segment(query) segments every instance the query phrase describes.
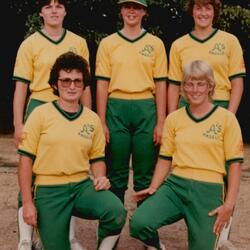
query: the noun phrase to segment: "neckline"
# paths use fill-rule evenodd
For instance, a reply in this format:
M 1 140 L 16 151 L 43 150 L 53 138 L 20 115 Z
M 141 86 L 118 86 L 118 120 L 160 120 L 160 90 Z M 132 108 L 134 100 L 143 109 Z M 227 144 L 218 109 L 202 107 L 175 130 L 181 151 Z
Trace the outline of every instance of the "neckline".
M 70 115 L 69 112 L 64 111 L 58 104 L 56 99 L 55 101 L 52 102 L 52 103 L 57 110 L 58 110 L 61 115 L 63 115 L 63 118 L 64 116 L 67 120 L 72 121 L 76 119 L 82 114 L 83 110 L 83 106 L 81 103 L 79 109 L 76 113 L 75 111 L 75 114 Z
M 127 37 L 119 30 L 118 32 L 117 30 L 117 34 L 124 39 L 129 42 L 133 43 L 139 40 L 147 34 L 147 31 L 145 30 L 141 31 L 143 32 L 139 34 L 138 37 L 137 37 L 133 39 L 131 39 Z
M 44 37 L 51 42 L 55 44 L 59 44 L 64 38 L 66 35 L 67 31 L 68 30 L 64 29 L 62 34 L 60 38 L 56 40 L 54 40 L 48 36 L 44 33 L 43 34 L 42 30 L 38 30 L 39 33 Z
M 210 111 L 209 111 L 203 116 L 199 118 L 195 117 L 190 110 L 190 108 L 189 104 L 187 105 L 186 105 L 185 109 L 187 114 L 193 121 L 199 123 L 197 122 L 201 122 L 211 116 L 215 111 L 216 109 L 217 111 L 218 105 L 214 105 L 211 109 Z
M 196 41 L 200 43 L 204 43 L 209 40 L 217 33 L 219 29 L 215 28 L 206 38 L 202 39 L 200 39 L 193 34 L 192 32 L 188 33 L 191 38 Z

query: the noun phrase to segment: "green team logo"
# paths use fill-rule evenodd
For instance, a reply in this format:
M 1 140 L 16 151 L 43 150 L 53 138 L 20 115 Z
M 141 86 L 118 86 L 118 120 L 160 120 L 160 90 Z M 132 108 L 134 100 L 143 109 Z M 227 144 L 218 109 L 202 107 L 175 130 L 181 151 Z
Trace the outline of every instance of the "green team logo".
M 78 134 L 79 135 L 82 137 L 89 139 L 91 139 L 95 128 L 93 124 L 84 124 L 82 128 Z
M 151 57 L 154 50 L 154 49 L 153 45 L 148 44 L 146 45 L 145 45 L 143 49 L 140 51 L 139 52 L 140 54 L 147 57 Z
M 225 48 L 226 48 L 224 44 L 222 43 L 217 43 L 213 46 L 215 47 L 209 51 L 210 54 L 217 55 L 224 55 L 225 53 Z
M 222 127 L 219 123 L 215 123 L 211 125 L 209 129 L 205 132 L 203 133 L 203 137 L 204 136 L 209 139 L 218 140 L 221 138 L 222 134 L 222 128 L 220 127 Z

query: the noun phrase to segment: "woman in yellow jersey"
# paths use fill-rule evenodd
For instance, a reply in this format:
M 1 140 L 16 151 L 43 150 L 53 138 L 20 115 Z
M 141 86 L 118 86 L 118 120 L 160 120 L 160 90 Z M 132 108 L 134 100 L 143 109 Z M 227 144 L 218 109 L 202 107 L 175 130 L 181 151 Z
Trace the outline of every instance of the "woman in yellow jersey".
M 236 113 L 240 103 L 243 91 L 243 78 L 246 72 L 245 69 L 242 49 L 238 40 L 235 36 L 227 32 L 217 29 L 213 26 L 218 20 L 221 7 L 221 0 L 188 0 L 186 6 L 188 11 L 193 18 L 194 24 L 193 30 L 189 33 L 179 38 L 171 45 L 169 61 L 169 77 L 168 100 L 168 108 L 169 113 L 177 109 L 178 105 L 182 106 L 186 104 L 186 100 L 180 92 L 180 86 L 182 79 L 183 67 L 189 62 L 195 60 L 203 60 L 209 63 L 212 67 L 214 72 L 216 84 L 215 91 L 213 97 L 213 101 L 217 104 L 226 108 L 232 112 Z
M 17 147 L 21 139 L 21 135 L 25 121 L 34 108 L 47 102 L 57 99 L 48 83 L 50 69 L 58 56 L 67 51 L 72 51 L 82 56 L 88 61 L 89 53 L 85 39 L 73 33 L 68 30 L 64 29 L 63 24 L 64 19 L 67 13 L 66 10 L 67 5 L 65 0 L 39 0 L 37 2 L 39 14 L 42 19 L 43 25 L 41 30 L 39 30 L 25 39 L 19 47 L 16 59 L 13 78 L 16 82 L 16 86 L 13 103 L 14 125 L 14 136 L 16 145 Z M 30 243 L 32 232 L 32 228 L 25 225 L 22 220 L 22 216 L 18 216 L 19 220 L 20 243 L 19 245 L 21 250 L 22 241 L 28 243 L 25 245 L 30 245 Z M 91 107 L 91 102 L 90 87 L 87 86 L 82 97 L 82 100 L 86 106 Z M 72 242 L 76 242 L 74 239 L 74 233 L 73 226 L 74 222 L 72 219 L 72 225 L 71 236 Z M 28 90 L 29 90 L 30 94 L 26 111 L 25 107 Z M 19 214 L 22 214 L 20 196 L 19 198 Z
M 114 248 L 126 219 L 126 211 L 121 202 L 112 192 L 108 191 L 110 184 L 109 180 L 106 176 L 106 167 L 104 162 L 105 140 L 101 123 L 97 114 L 79 103 L 85 87 L 84 83 L 89 80 L 88 62 L 80 56 L 72 52 L 67 52 L 58 57 L 51 70 L 49 83 L 54 92 L 59 95 L 59 99 L 37 107 L 26 122 L 23 131 L 22 140 L 18 150 L 20 157 L 18 176 L 23 203 L 23 219 L 29 225 L 37 227 L 44 250 L 68 250 L 72 249 L 68 235 L 71 215 L 75 213 L 80 217 L 87 219 L 99 219 L 97 250 L 110 250 Z M 34 188 L 32 192 L 32 172 L 36 175 Z M 90 170 L 94 178 L 88 177 Z
M 212 68 L 205 61 L 197 60 L 184 66 L 182 87 L 184 95 L 189 104 L 168 115 L 165 121 L 161 147 L 153 178 L 148 188 L 137 193 L 133 196 L 136 201 L 147 198 L 135 212 L 130 222 L 130 232 L 132 236 L 138 238 L 153 249 L 166 249 L 160 244 L 157 229 L 164 225 L 171 224 L 184 218 L 188 231 L 189 250 L 212 250 L 216 248 L 218 237 L 224 226 L 228 224 L 235 205 L 240 183 L 241 165 L 243 158 L 243 145 L 240 127 L 234 114 L 227 110 L 212 103 L 211 99 L 213 95 L 215 84 Z M 228 188 L 225 195 L 223 177 L 226 173 L 225 161 L 229 162 Z M 171 165 L 173 168 L 170 174 Z
M 111 189 L 123 202 L 125 192 L 128 186 L 130 156 L 132 155 L 133 178 L 134 188 L 137 191 L 144 189 L 150 183 L 152 176 L 157 154 L 157 146 L 161 139 L 163 124 L 166 114 L 166 89 L 167 67 L 167 59 L 164 45 L 161 39 L 147 32 L 142 26 L 142 21 L 146 14 L 147 3 L 146 0 L 121 0 L 117 3 L 120 5 L 120 14 L 123 21 L 123 28 L 117 32 L 110 35 L 102 40 L 97 51 L 96 67 L 97 89 L 97 111 L 101 119 L 106 138 L 107 146 L 107 153 L 108 175 L 111 181 Z

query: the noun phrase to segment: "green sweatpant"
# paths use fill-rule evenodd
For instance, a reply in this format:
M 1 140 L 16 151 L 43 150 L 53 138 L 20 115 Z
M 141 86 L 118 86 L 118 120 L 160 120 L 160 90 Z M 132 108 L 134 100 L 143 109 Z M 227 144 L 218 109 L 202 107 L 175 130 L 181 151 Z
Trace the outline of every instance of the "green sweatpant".
M 69 233 L 69 225 L 72 214 L 76 214 L 79 217 L 92 220 L 99 220 L 98 235 L 98 241 L 97 246 L 106 236 L 119 235 L 126 221 L 126 211 L 120 200 L 110 191 L 95 191 L 92 181 L 89 179 L 78 183 L 73 183 L 61 185 L 47 186 L 37 185 L 35 193 L 35 203 L 38 214 L 38 232 L 39 232 L 44 250 L 70 250 Z
M 156 107 L 154 99 L 128 100 L 113 98 L 109 98 L 107 106 L 106 119 L 110 134 L 110 142 L 107 148 L 106 157 L 108 175 L 112 186 L 111 190 L 124 202 L 124 194 L 128 187 L 129 169 L 129 164 L 130 156 L 132 155 L 133 178 L 134 190 L 138 191 L 144 189 L 150 184 L 157 156 L 157 148 L 153 142 L 153 133 L 156 123 Z
M 139 239 L 146 244 L 160 249 L 159 242 L 159 237 L 157 231 L 162 226 L 171 224 L 180 220 L 180 219 L 184 219 L 188 229 L 189 250 L 211 250 L 215 249 L 217 238 L 213 232 L 213 228 L 216 218 L 208 216 L 209 212 L 219 206 L 223 203 L 223 184 L 210 183 L 186 179 L 174 175 L 170 175 L 166 182 L 162 185 L 156 193 L 144 201 L 140 207 L 139 206 L 130 220 L 130 232 L 131 236 Z

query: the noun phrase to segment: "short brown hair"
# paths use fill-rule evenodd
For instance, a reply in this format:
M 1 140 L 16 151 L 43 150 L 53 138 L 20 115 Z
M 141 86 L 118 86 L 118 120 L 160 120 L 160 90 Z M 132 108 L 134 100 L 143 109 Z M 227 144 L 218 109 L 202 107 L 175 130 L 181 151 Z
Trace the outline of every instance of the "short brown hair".
M 81 56 L 76 54 L 73 52 L 66 52 L 58 57 L 53 65 L 50 73 L 50 77 L 48 82 L 49 84 L 52 88 L 54 92 L 54 94 L 58 95 L 57 84 L 59 78 L 59 74 L 61 70 L 69 71 L 76 70 L 82 73 L 83 78 L 84 88 L 89 85 L 90 79 L 90 75 L 88 62 Z
M 192 17 L 193 13 L 193 9 L 195 4 L 203 4 L 201 5 L 211 4 L 213 6 L 214 10 L 214 16 L 213 23 L 216 23 L 218 21 L 220 14 L 220 12 L 222 4 L 220 0 L 187 0 L 185 7 L 186 10 Z
M 53 1 L 51 0 L 37 0 L 36 2 L 37 8 L 37 12 L 41 12 L 41 10 L 44 6 L 48 5 Z M 65 9 L 67 8 L 67 1 L 65 0 L 57 0 L 54 2 L 58 2 L 60 4 L 64 5 Z

